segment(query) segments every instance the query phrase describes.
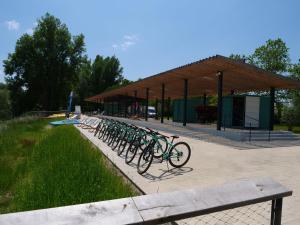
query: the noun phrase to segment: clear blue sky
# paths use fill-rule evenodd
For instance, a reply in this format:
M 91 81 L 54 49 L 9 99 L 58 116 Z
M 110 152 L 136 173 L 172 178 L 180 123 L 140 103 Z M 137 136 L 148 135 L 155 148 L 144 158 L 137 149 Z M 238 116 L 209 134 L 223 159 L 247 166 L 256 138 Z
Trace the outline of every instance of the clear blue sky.
M 268 39 L 282 38 L 290 49 L 291 62 L 297 62 L 300 57 L 300 0 L 209 0 L 205 1 L 193 0 L 112 0 L 108 1 L 90 0 L 81 1 L 77 0 L 45 0 L 41 1 L 31 0 L 2 0 L 0 10 L 0 83 L 3 79 L 2 60 L 6 58 L 8 53 L 14 50 L 15 42 L 23 33 L 31 31 L 37 18 L 48 12 L 59 18 L 62 22 L 66 23 L 73 36 L 82 32 L 85 36 L 85 41 L 88 56 L 93 59 L 97 53 L 106 56 L 116 55 L 124 68 L 124 76 L 130 80 L 134 80 L 203 58 L 218 54 L 227 56 L 232 53 L 249 54 Z

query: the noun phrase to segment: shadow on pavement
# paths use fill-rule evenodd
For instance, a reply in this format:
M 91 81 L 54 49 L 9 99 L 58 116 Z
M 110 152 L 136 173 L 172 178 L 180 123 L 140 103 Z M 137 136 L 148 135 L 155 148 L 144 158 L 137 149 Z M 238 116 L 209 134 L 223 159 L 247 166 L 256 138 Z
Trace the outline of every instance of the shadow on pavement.
M 146 178 L 154 182 L 159 181 L 170 179 L 171 179 L 177 176 L 183 175 L 192 171 L 193 171 L 193 168 L 189 167 L 182 167 L 180 168 L 173 168 L 169 170 L 163 169 L 159 169 L 159 171 L 163 172 L 159 175 L 154 175 L 147 172 L 142 176 Z

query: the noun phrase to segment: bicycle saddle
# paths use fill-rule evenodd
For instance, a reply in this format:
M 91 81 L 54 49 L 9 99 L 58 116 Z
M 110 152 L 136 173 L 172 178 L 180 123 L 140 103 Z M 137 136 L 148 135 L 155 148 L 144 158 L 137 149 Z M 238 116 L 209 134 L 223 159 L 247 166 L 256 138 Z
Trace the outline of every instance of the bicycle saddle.
M 171 135 L 173 136 L 169 136 L 172 137 L 174 139 L 176 139 L 180 137 L 176 135 Z

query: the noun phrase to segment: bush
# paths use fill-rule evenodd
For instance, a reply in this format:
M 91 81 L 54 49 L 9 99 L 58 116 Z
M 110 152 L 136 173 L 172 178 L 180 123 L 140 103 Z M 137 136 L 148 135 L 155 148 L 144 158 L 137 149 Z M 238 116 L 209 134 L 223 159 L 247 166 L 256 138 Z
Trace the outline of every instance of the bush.
M 11 111 L 9 97 L 9 91 L 5 88 L 1 89 L 0 90 L 0 120 L 7 120 L 11 118 Z
M 293 127 L 300 124 L 300 112 L 296 107 L 292 107 L 290 108 L 286 108 L 283 113 L 282 122 L 286 124 L 288 126 L 288 130 L 291 131 L 292 131 Z

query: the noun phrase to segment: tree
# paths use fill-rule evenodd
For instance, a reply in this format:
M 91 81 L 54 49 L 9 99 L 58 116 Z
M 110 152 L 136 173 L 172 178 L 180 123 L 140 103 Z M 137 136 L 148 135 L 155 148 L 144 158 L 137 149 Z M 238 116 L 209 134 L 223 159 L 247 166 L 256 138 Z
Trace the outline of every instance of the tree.
M 9 97 L 9 92 L 5 84 L 1 83 L 0 84 L 0 121 L 2 120 L 6 120 L 10 118 L 11 116 L 10 102 Z
M 82 106 L 85 105 L 85 100 L 86 98 L 91 96 L 92 94 L 91 90 L 92 86 L 91 76 L 92 72 L 92 70 L 91 61 L 86 58 L 85 57 L 81 65 L 81 67 L 79 73 L 78 82 L 75 91 L 79 98 L 78 101 L 79 101 L 78 104 Z
M 275 74 L 284 74 L 287 72 L 290 65 L 289 49 L 287 47 L 285 43 L 282 39 L 279 38 L 274 40 L 269 39 L 265 44 L 255 50 L 255 52 L 251 55 L 248 58 L 249 63 L 254 65 L 265 70 Z M 282 113 L 283 102 L 287 100 L 287 92 L 284 90 L 276 90 L 275 96 L 275 100 L 277 112 L 277 117 L 278 121 L 280 121 Z
M 230 58 L 238 61 L 247 62 L 249 61 L 248 56 L 247 56 L 243 54 L 244 55 L 236 54 L 232 54 L 228 57 Z
M 97 94 L 102 92 L 108 88 L 119 84 L 122 82 L 123 78 L 122 73 L 123 69 L 120 65 L 120 63 L 118 59 L 114 56 L 110 57 L 105 57 L 105 58 L 99 55 L 97 55 L 92 65 L 92 72 L 91 77 L 92 91 L 90 91 L 94 94 Z
M 289 51 L 285 43 L 282 39 L 278 38 L 279 39 L 271 40 L 272 39 L 267 40 L 266 44 L 256 49 L 254 53 L 249 57 L 249 61 L 256 66 L 272 73 L 277 73 L 279 74 L 287 72 L 290 64 L 290 59 L 288 51 Z
M 91 103 L 89 104 L 84 101 L 86 98 L 100 93 L 106 90 L 110 90 L 122 86 L 128 85 L 131 81 L 123 78 L 122 73 L 123 69 L 120 64 L 119 60 L 115 56 L 109 57 L 105 57 L 97 55 L 93 63 L 86 58 L 83 59 L 79 73 L 79 81 L 76 88 L 76 93 L 79 97 L 79 103 L 82 107 L 84 111 L 85 110 L 91 107 L 96 109 L 98 106 Z
M 288 113 L 292 112 L 294 115 L 293 119 L 294 118 L 298 118 L 295 120 L 294 121 L 294 125 L 296 124 L 300 125 L 300 90 L 289 90 L 288 93 L 288 95 L 291 100 L 292 106 L 289 108 L 291 108 L 288 112 Z M 298 62 L 298 63 L 291 66 L 289 70 L 290 74 L 289 76 L 294 79 L 300 81 L 300 58 Z M 287 117 L 289 117 L 288 115 Z
M 106 91 L 115 89 L 126 86 L 131 83 L 134 82 L 127 79 L 125 79 L 125 78 L 121 80 L 116 84 L 107 88 L 106 87 Z
M 53 110 L 57 110 L 60 108 L 66 108 L 68 96 L 70 92 L 75 86 L 78 80 L 78 75 L 84 51 L 84 39 L 83 35 L 73 36 L 70 33 L 66 25 L 61 23 L 59 19 L 47 13 L 45 16 L 38 20 L 38 24 L 32 35 L 23 34 L 16 44 L 15 51 L 9 54 L 7 59 L 3 61 L 6 81 L 11 92 L 12 107 L 14 115 L 18 115 L 26 111 L 34 109 Z

